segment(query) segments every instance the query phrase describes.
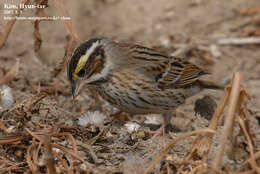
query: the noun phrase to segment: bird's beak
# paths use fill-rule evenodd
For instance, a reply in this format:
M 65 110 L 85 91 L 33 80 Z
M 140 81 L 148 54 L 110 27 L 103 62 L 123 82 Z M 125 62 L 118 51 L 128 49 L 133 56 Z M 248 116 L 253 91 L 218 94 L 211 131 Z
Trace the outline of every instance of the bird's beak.
M 76 98 L 84 88 L 87 85 L 94 81 L 95 80 L 87 80 L 81 81 L 83 80 L 79 79 L 78 80 L 71 82 L 71 88 L 72 92 L 73 100 L 76 99 Z
M 71 88 L 72 92 L 73 100 L 77 97 L 78 93 L 78 82 L 76 81 L 71 83 Z

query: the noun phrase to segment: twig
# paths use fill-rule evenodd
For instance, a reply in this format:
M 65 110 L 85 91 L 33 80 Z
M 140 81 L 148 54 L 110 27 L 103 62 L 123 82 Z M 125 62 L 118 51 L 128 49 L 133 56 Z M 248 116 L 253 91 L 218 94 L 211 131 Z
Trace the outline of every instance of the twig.
M 9 167 L 0 168 L 0 172 L 3 173 L 7 173 L 11 171 L 12 169 L 18 167 L 16 166 L 21 166 L 26 165 L 26 162 L 15 162 L 14 164 Z
M 100 162 L 100 161 L 92 148 L 88 143 L 84 143 L 78 140 L 76 141 L 78 145 L 88 150 L 89 154 L 93 160 L 96 164 Z
M 231 87 L 229 86 L 225 88 L 225 91 L 223 97 L 222 97 L 220 102 L 219 102 L 218 106 L 215 111 L 212 117 L 210 124 L 208 128 L 211 129 L 216 130 L 219 119 L 228 101 L 229 95 L 230 97 L 230 93 Z
M 236 111 L 236 107 L 238 102 L 240 91 L 241 74 L 240 72 L 236 72 L 233 77 L 232 83 L 232 87 L 229 102 L 229 106 L 225 120 L 224 128 L 220 137 L 220 145 L 216 153 L 216 157 L 214 161 L 213 159 L 212 166 L 214 169 L 218 169 L 221 167 L 222 159 L 224 155 L 225 147 L 227 143 L 228 139 L 232 134 L 233 127 L 234 117 Z
M 186 133 L 178 137 L 171 142 L 160 154 L 149 166 L 145 171 L 144 174 L 148 174 L 154 167 L 167 153 L 170 149 L 174 147 L 175 144 L 181 140 L 186 138 L 187 137 L 192 136 L 197 134 L 206 133 L 210 133 L 214 134 L 216 132 L 210 129 L 199 129 L 201 130 L 197 130 L 190 132 Z
M 5 133 L 7 132 L 7 128 L 6 127 L 2 120 L 0 120 L 0 128 Z M 1 95 L 1 94 L 0 94 Z M 1 97 L 1 96 L 0 97 Z
M 245 37 L 241 38 L 229 38 L 221 39 L 217 41 L 217 44 L 222 45 L 239 45 L 254 44 L 260 44 L 260 37 Z
M 39 136 L 38 136 L 27 128 L 25 128 L 25 129 L 31 136 L 35 138 L 39 141 L 42 142 Z
M 251 159 L 250 158 L 248 159 L 239 166 L 239 170 L 241 170 L 246 167 L 248 167 L 246 166 L 250 163 Z M 259 151 L 254 154 L 255 156 L 256 161 L 259 157 L 260 159 L 260 151 Z
M 32 144 L 31 144 L 27 150 L 27 154 L 26 159 L 28 160 L 26 160 L 32 172 L 33 173 L 37 173 L 38 167 L 33 163 L 32 159 L 31 152 L 35 147 L 40 145 L 40 143 L 34 143 Z
M 79 154 L 78 153 L 76 142 L 74 138 L 71 134 L 67 132 L 62 132 L 64 133 L 56 133 L 51 135 L 55 137 L 64 136 L 68 136 L 71 141 L 73 148 L 75 154 Z
M 55 174 L 57 173 L 55 167 L 54 163 L 55 164 L 54 156 L 52 151 L 51 142 L 51 138 L 49 134 L 48 133 L 47 131 L 44 136 L 44 144 L 46 156 L 45 158 L 46 160 L 46 164 L 48 169 L 48 173 L 51 174 Z
M 256 158 L 253 150 L 253 147 L 251 139 L 247 131 L 246 126 L 242 119 L 239 117 L 238 116 L 238 121 L 240 125 L 248 143 L 249 149 L 249 151 L 251 159 L 249 162 L 252 168 L 259 174 L 260 174 L 260 169 L 257 164 L 256 162 Z
M 255 174 L 255 170 L 248 170 L 250 171 L 242 172 L 234 172 L 236 173 L 231 172 L 230 174 Z
M 194 141 L 192 148 L 192 149 L 188 154 L 182 164 L 178 169 L 177 174 L 181 173 L 186 165 L 183 164 L 185 164 L 189 161 L 190 163 L 190 160 L 194 154 L 195 153 L 199 151 L 201 151 L 203 155 L 203 161 L 206 161 L 208 153 L 209 153 L 211 141 L 212 141 L 213 134 L 209 134 L 203 135 L 199 134 Z M 229 86 L 225 88 L 225 90 L 224 94 L 222 97 L 213 115 L 209 126 L 208 127 L 209 129 L 216 130 L 218 122 L 226 104 L 230 95 L 230 86 Z
M 16 135 L 12 136 L 0 137 L 0 145 L 9 144 L 20 141 L 26 138 L 28 136 L 22 135 Z
M 64 147 L 57 144 L 51 144 L 51 146 L 59 149 L 69 154 L 83 163 L 87 166 L 90 171 L 94 171 L 93 170 L 90 164 L 83 159 L 73 152 Z
M 67 161 L 64 160 L 57 152 L 53 151 L 53 153 L 55 156 L 56 157 L 61 161 L 61 163 L 65 169 L 66 170 L 68 171 L 68 166 Z

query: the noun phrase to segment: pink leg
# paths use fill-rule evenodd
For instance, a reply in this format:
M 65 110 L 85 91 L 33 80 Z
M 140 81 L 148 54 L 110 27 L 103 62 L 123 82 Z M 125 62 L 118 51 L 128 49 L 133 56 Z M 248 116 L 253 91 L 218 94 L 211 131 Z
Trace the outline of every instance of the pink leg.
M 153 135 L 152 138 L 153 138 L 163 135 L 161 136 L 165 136 L 165 126 L 164 121 L 160 128 L 154 131 L 152 131 L 149 129 L 145 131 L 147 132 L 152 135 Z
M 121 111 L 121 110 L 117 112 L 109 115 L 111 117 L 116 119 L 120 121 L 122 121 L 119 117 L 119 116 L 123 111 Z

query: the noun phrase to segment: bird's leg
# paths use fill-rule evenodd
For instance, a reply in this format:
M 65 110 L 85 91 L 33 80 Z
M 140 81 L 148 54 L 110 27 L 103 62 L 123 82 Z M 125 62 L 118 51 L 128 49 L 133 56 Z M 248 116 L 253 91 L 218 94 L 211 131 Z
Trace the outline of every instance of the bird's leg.
M 168 114 L 163 114 L 163 118 L 161 127 L 155 131 L 148 130 L 147 132 L 150 134 L 154 135 L 153 136 L 152 138 L 159 136 L 161 136 L 161 134 L 164 138 L 165 134 L 165 130 L 166 126 L 170 124 L 171 116 L 172 118 L 172 113 L 166 113 Z
M 163 147 L 166 148 L 166 139 L 165 134 L 166 126 L 171 124 L 172 113 L 171 112 L 169 113 L 163 114 L 163 122 L 164 120 L 163 124 L 164 122 L 163 128 L 164 126 L 163 131 Z M 170 171 L 169 163 L 166 161 L 167 174 L 169 174 L 171 170 Z
M 152 138 L 153 138 L 163 135 L 164 137 L 165 127 L 164 123 L 162 123 L 161 127 L 158 129 L 154 131 L 153 131 L 148 128 L 149 129 L 145 131 L 147 132 L 152 135 L 153 135 Z
M 111 117 L 119 120 L 118 116 L 123 112 L 120 110 L 114 113 L 109 115 Z
M 109 115 L 111 117 L 118 120 L 123 123 L 125 123 L 130 120 L 131 120 L 131 116 L 130 116 L 126 113 L 125 112 L 123 116 L 123 113 L 122 115 L 120 114 L 124 111 L 120 110 L 114 113 Z

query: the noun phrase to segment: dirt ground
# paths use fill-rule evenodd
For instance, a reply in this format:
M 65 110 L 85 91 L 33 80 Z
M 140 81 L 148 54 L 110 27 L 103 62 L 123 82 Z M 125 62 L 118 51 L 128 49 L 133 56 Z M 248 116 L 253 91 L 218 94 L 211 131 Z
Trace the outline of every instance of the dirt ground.
M 253 31 L 259 29 L 260 22 L 252 19 L 259 19 L 260 11 L 250 14 L 245 14 L 240 10 L 255 6 L 259 8 L 260 4 L 258 0 L 217 0 L 192 0 L 188 1 L 180 0 L 146 0 L 142 1 L 136 0 L 127 1 L 117 0 L 78 0 L 76 1 L 65 1 L 75 30 L 81 41 L 96 37 L 104 37 L 119 41 L 135 43 L 164 50 L 169 54 L 174 54 L 179 50 L 184 49 L 178 56 L 184 57 L 197 64 L 210 70 L 212 74 L 204 78 L 226 85 L 231 81 L 233 72 L 238 71 L 242 72 L 242 85 L 251 97 L 248 103 L 248 117 L 250 124 L 250 131 L 255 135 L 254 142 L 255 151 L 260 151 L 260 52 L 259 45 L 253 44 L 230 45 L 218 44 L 221 39 L 259 36 L 260 32 Z M 0 111 L 0 118 L 8 130 L 7 132 L 0 131 L 0 136 L 13 135 L 29 135 L 25 128 L 33 132 L 42 132 L 47 128 L 55 133 L 69 132 L 74 138 L 78 148 L 78 155 L 87 162 L 94 169 L 95 173 L 143 173 L 152 160 L 156 158 L 164 147 L 162 137 L 153 138 L 142 131 L 128 133 L 123 123 L 108 116 L 114 108 L 106 104 L 102 105 L 103 111 L 107 116 L 102 126 L 91 126 L 85 127 L 77 125 L 77 120 L 83 113 L 87 112 L 94 101 L 90 91 L 87 90 L 73 102 L 65 72 L 54 78 L 51 73 L 63 57 L 66 44 L 66 31 L 62 20 L 52 21 L 41 21 L 40 26 L 40 32 L 42 36 L 42 46 L 37 57 L 34 52 L 33 26 L 31 21 L 18 20 L 15 24 L 4 47 L 0 51 L 0 69 L 6 74 L 19 59 L 20 63 L 19 72 L 13 81 L 9 84 L 15 97 L 14 110 Z M 176 130 L 166 135 L 166 144 L 170 143 L 173 139 L 186 132 L 204 128 L 209 125 L 209 121 L 199 115 L 195 115 L 194 106 L 196 100 L 208 95 L 218 103 L 224 91 L 207 90 L 189 99 L 184 104 L 178 108 L 172 122 Z M 23 173 L 31 171 L 32 167 L 28 163 L 26 148 L 20 146 L 28 146 L 37 141 L 27 137 L 17 142 L 10 147 L 10 144 L 0 145 L 0 173 Z M 183 158 L 191 148 L 192 138 L 188 138 L 177 144 L 168 154 L 168 162 L 171 172 L 175 173 L 179 165 L 169 158 Z M 71 155 L 56 151 L 70 165 L 64 168 L 55 168 L 59 173 L 87 173 L 88 169 L 87 164 L 82 163 Z M 246 144 L 242 153 L 224 156 L 223 167 L 236 171 L 238 165 L 247 159 L 249 153 Z M 209 163 L 214 159 L 224 121 L 220 121 L 220 125 L 214 138 L 213 146 L 208 159 Z M 70 149 L 74 148 L 70 138 L 62 135 L 52 138 L 52 142 Z M 42 150 L 39 151 L 39 157 L 35 171 L 45 173 L 46 169 Z M 154 168 L 153 173 L 165 173 L 165 158 Z M 59 15 L 52 0 L 46 10 L 48 15 Z M 30 100 L 36 101 L 42 95 L 37 93 L 42 89 L 50 93 L 34 105 Z M 25 10 L 22 16 L 33 16 L 34 10 Z M 8 21 L 3 20 L 3 4 L 0 8 L 1 25 Z M 236 130 L 235 137 L 239 134 L 237 122 L 234 130 Z M 56 159 L 56 166 L 62 166 L 58 159 Z M 47 90 L 56 86 L 54 93 Z M 31 110 L 25 110 L 28 105 Z M 22 107 L 23 102 L 26 107 Z

